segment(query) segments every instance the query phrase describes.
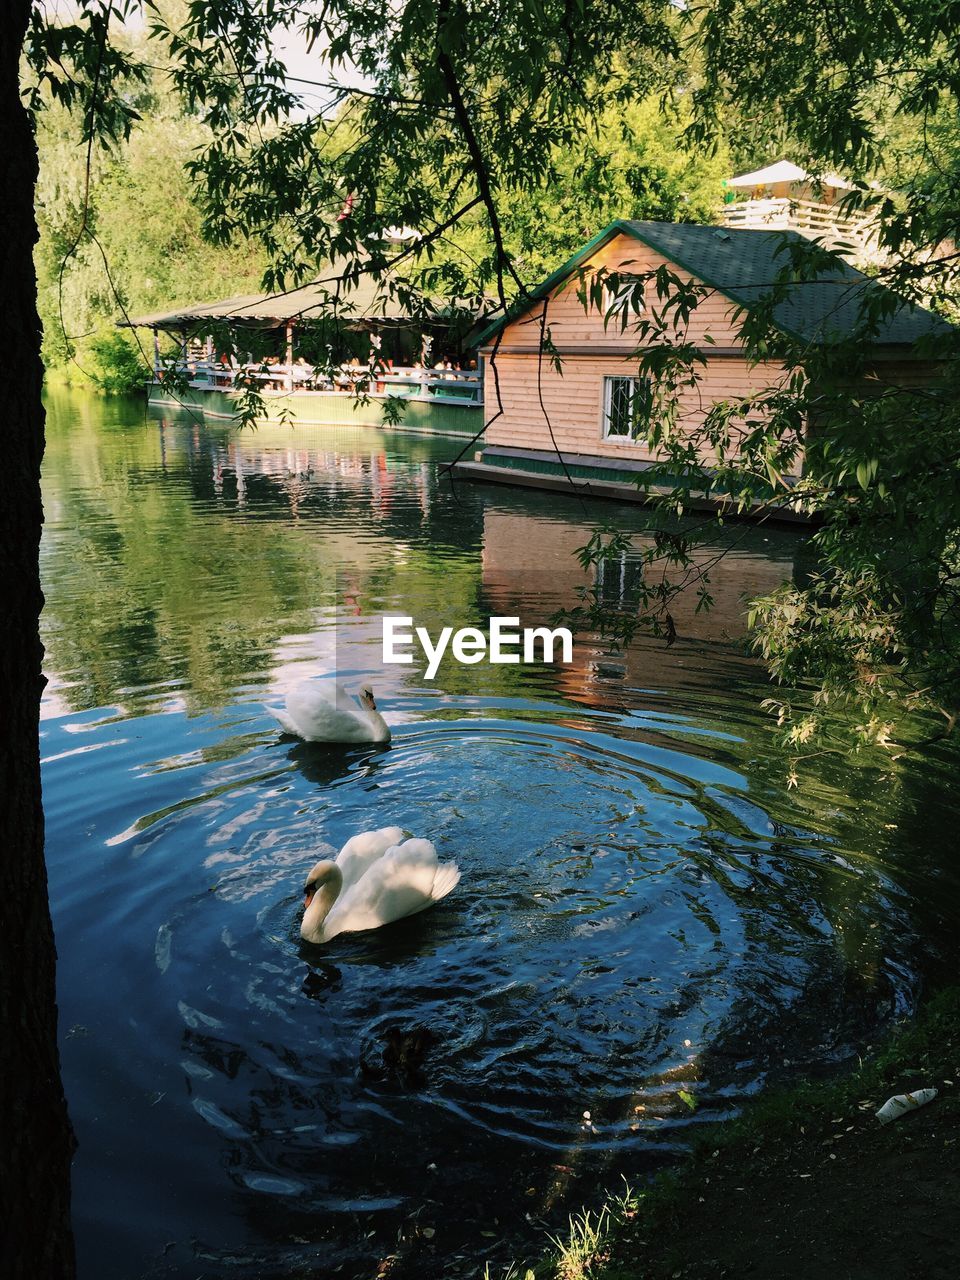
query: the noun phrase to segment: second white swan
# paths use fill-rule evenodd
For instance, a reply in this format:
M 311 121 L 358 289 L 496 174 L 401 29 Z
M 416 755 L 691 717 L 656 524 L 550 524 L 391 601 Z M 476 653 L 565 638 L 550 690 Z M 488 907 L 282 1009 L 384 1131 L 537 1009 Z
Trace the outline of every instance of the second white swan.
M 305 681 L 295 686 L 287 695 L 284 710 L 267 708 L 285 731 L 310 742 L 353 743 L 365 742 L 388 743 L 392 732 L 377 709 L 372 689 L 365 684 L 356 703 L 343 686 L 336 682 Z
M 399 843 L 403 833 L 396 827 L 360 835 L 347 842 L 335 860 L 320 860 L 309 872 L 304 891 L 304 912 L 300 930 L 302 939 L 312 943 L 325 943 L 341 933 L 374 929 L 424 910 L 450 893 L 460 880 L 460 871 L 456 863 L 440 863 L 434 846 L 429 840 L 413 838 Z

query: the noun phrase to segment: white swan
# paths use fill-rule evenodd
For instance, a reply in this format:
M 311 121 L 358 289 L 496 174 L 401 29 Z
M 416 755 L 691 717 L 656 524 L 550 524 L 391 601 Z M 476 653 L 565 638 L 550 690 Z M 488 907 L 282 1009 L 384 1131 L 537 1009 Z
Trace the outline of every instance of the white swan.
M 287 695 L 284 710 L 266 708 L 285 731 L 309 742 L 324 742 L 345 743 L 364 742 L 385 743 L 390 741 L 391 731 L 377 710 L 372 689 L 366 685 L 359 692 L 359 707 L 340 683 L 305 681 L 295 686 Z
M 424 910 L 451 892 L 460 879 L 460 871 L 455 863 L 439 863 L 435 847 L 427 840 L 414 838 L 398 843 L 403 833 L 396 827 L 356 836 L 344 846 L 336 860 L 321 860 L 311 869 L 306 882 L 301 937 L 311 943 L 325 943 L 341 933 L 374 929 Z

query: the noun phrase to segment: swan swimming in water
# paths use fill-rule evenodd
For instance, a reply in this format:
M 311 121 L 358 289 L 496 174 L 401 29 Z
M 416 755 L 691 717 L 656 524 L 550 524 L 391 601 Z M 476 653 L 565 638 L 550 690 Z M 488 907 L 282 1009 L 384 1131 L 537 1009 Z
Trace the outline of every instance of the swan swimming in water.
M 297 685 L 287 694 L 284 710 L 266 708 L 285 731 L 309 742 L 356 743 L 364 742 L 385 743 L 390 742 L 391 730 L 377 710 L 372 688 L 366 684 L 360 691 L 357 703 L 340 683 L 306 681 Z
M 311 870 L 306 881 L 301 937 L 310 943 L 325 943 L 341 933 L 375 929 L 424 910 L 451 892 L 461 877 L 456 863 L 440 863 L 433 843 L 415 838 L 404 841 L 401 829 L 393 827 L 357 835 L 346 843 L 335 860 L 320 860 Z

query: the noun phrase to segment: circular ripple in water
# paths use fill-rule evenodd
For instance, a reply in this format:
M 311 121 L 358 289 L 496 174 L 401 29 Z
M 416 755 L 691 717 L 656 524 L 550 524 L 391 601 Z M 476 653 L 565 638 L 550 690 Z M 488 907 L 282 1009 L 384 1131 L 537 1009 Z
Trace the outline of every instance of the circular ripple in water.
M 844 1045 L 851 1008 L 873 1025 L 909 985 L 875 921 L 897 919 L 896 906 L 877 870 L 845 860 L 826 842 L 776 824 L 747 798 L 744 778 L 726 765 L 650 741 L 603 716 L 571 712 L 540 723 L 505 717 L 491 704 L 485 718 L 423 722 L 403 728 L 389 750 L 329 750 L 251 733 L 224 742 L 222 727 L 195 725 L 196 749 L 161 758 L 160 743 L 187 732 L 169 715 L 95 726 L 88 735 L 112 766 L 146 782 L 152 800 L 167 787 L 169 807 L 138 817 L 136 783 L 117 794 L 103 867 L 72 859 L 61 874 L 62 927 L 94 976 L 98 957 L 111 956 L 109 1001 L 87 992 L 94 1027 L 85 1044 L 87 1095 L 74 1104 L 110 1133 L 110 1174 L 133 1200 L 150 1188 L 152 1221 L 167 1208 L 205 1240 L 229 1241 L 241 1205 L 244 1239 L 329 1241 L 327 1258 L 363 1256 L 366 1220 L 519 1178 L 536 1181 L 536 1170 L 654 1150 L 678 1140 L 692 1116 L 679 1091 L 697 1098 L 699 1119 L 758 1081 L 785 1050 L 797 1061 Z M 300 885 L 325 840 L 338 847 L 353 832 L 392 824 L 428 838 L 463 870 L 457 891 L 426 913 L 373 934 L 340 937 L 321 949 L 299 940 Z M 408 1071 L 383 1066 L 387 1037 L 419 1030 L 430 1042 L 422 1063 Z M 835 1042 L 823 1046 L 808 1028 L 832 1025 Z M 105 1186 L 106 1171 L 86 1169 L 84 1187 Z M 64 760 L 59 803 L 72 799 Z

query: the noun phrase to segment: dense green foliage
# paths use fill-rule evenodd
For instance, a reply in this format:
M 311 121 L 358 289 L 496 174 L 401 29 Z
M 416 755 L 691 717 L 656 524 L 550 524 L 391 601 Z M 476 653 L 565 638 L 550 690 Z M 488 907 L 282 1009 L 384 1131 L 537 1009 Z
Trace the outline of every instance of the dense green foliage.
M 37 257 L 48 370 L 82 369 L 107 391 L 129 391 L 140 385 L 150 354 L 138 349 L 135 336 L 118 332 L 114 325 L 126 315 L 169 309 L 177 305 L 259 290 L 269 260 L 257 241 L 243 235 L 218 244 L 204 237 L 198 193 L 185 168 L 211 136 L 194 113 L 186 112 L 155 72 L 148 87 L 137 92 L 138 116 L 129 136 L 105 157 L 95 153 L 87 217 L 91 234 L 71 245 L 82 219 L 86 152 L 77 146 L 75 119 L 62 108 L 40 113 L 38 137 L 41 165 L 39 212 L 42 237 Z M 551 177 L 541 186 L 513 191 L 502 207 L 504 242 L 527 283 L 534 284 L 616 216 L 704 221 L 715 216 L 728 166 L 724 150 L 700 155 L 679 146 L 686 119 L 652 99 L 607 110 L 584 140 L 584 154 L 571 150 L 557 155 Z M 476 290 L 473 265 L 491 254 L 488 222 L 474 209 L 451 234 L 436 243 L 422 271 L 411 264 L 411 283 L 424 283 L 435 293 L 467 294 Z M 352 140 L 349 105 L 316 128 L 334 155 L 346 150 Z
M 87 234 L 77 235 L 84 222 L 87 156 L 78 144 L 76 119 L 60 107 L 39 114 L 38 145 L 41 165 L 38 189 L 38 219 L 41 236 L 37 251 L 39 307 L 44 329 L 44 355 L 47 368 L 84 381 L 86 374 L 107 391 L 128 391 L 141 386 L 153 352 L 140 350 L 136 337 L 115 327 L 124 315 L 158 311 L 219 296 L 258 291 L 267 260 L 261 248 L 242 237 L 232 246 L 212 246 L 202 235 L 200 206 L 184 166 L 209 136 L 200 122 L 182 109 L 159 75 L 136 95 L 140 117 L 130 136 L 107 153 L 93 152 L 86 215 Z
M 554 155 L 551 175 L 543 185 L 505 192 L 499 202 L 504 242 L 522 282 L 532 288 L 616 218 L 701 222 L 715 221 L 721 204 L 723 178 L 730 174 L 730 162 L 722 139 L 712 150 L 683 146 L 683 136 L 691 121 L 682 101 L 668 107 L 656 96 L 607 107 L 577 146 Z M 443 266 L 442 277 L 453 289 L 468 293 L 475 288 L 475 264 L 491 260 L 492 247 L 488 220 L 478 208 L 459 221 L 456 229 L 435 249 L 436 261 Z
M 728 447 L 735 438 L 746 444 L 729 463 L 731 486 L 738 495 L 793 502 L 819 518 L 813 573 L 756 606 L 757 644 L 775 676 L 802 693 L 774 704 L 798 748 L 821 738 L 839 704 L 854 712 L 864 738 L 897 749 L 905 714 L 919 710 L 942 716 L 949 730 L 960 707 L 960 440 L 958 334 L 926 345 L 919 354 L 939 360 L 940 383 L 919 391 L 895 371 L 872 383 L 863 381 L 875 327 L 888 311 L 892 297 L 879 292 L 863 301 L 859 321 L 847 342 L 832 350 L 782 340 L 762 310 L 743 330 L 748 349 L 758 356 L 779 354 L 789 376 L 751 405 L 722 408 L 709 425 L 708 437 Z M 697 33 L 705 74 L 697 93 L 696 135 L 704 139 L 733 94 L 772 121 L 771 135 L 790 140 L 814 169 L 842 169 L 860 179 L 847 205 L 876 217 L 883 258 L 876 274 L 887 288 L 954 317 L 960 314 L 960 130 L 960 65 L 956 56 L 960 11 L 956 3 L 928 0 L 905 6 L 882 0 L 850 0 L 829 10 L 774 0 L 736 0 L 702 10 Z M 812 438 L 804 429 L 805 478 L 792 493 L 782 475 L 806 420 L 817 422 Z M 817 270 L 817 249 L 784 261 L 785 282 Z M 747 435 L 731 433 L 732 417 L 752 424 Z

